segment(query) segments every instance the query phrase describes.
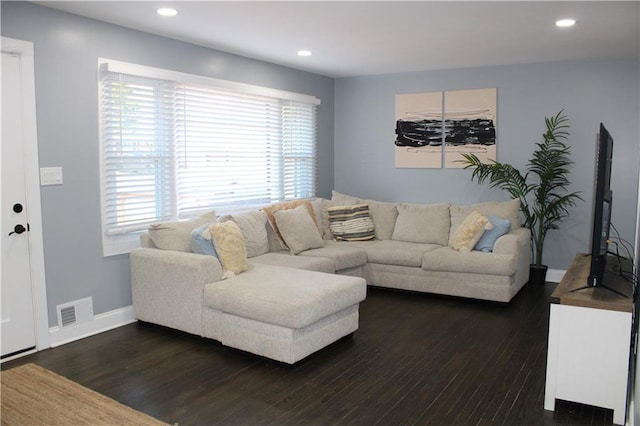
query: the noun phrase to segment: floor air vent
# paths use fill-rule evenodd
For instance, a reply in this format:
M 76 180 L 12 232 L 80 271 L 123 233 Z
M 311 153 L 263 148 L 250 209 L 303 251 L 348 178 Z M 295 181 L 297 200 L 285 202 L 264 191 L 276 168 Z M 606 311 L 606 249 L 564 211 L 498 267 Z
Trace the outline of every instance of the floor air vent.
M 75 305 L 71 305 L 60 309 L 60 318 L 61 316 L 60 325 L 61 327 L 65 327 L 76 323 L 76 318 Z
M 67 327 L 93 320 L 93 306 L 92 297 L 82 299 L 61 305 L 57 305 L 58 325 L 60 328 Z

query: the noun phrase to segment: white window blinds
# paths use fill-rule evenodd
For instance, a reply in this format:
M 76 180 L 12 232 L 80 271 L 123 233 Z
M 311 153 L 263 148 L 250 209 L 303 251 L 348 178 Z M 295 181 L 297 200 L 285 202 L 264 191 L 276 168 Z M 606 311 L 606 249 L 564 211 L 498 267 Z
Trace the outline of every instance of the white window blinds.
M 109 62 L 100 68 L 101 149 L 103 220 L 104 233 L 107 237 L 126 234 L 144 229 L 152 222 L 186 218 L 214 209 L 221 214 L 267 205 L 274 202 L 315 196 L 316 174 L 316 105 L 320 102 L 308 96 L 125 64 Z

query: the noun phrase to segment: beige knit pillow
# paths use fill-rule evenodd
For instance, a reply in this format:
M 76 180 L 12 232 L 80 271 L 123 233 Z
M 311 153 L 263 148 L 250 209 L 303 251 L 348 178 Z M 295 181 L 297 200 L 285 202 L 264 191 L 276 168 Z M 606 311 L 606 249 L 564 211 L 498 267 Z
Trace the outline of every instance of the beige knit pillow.
M 474 211 L 465 218 L 456 231 L 449 245 L 454 249 L 463 252 L 470 252 L 482 236 L 486 230 L 492 229 L 492 226 L 487 217 L 482 215 L 476 211 Z
M 244 237 L 237 223 L 230 220 L 225 222 L 213 224 L 208 228 L 212 236 L 214 246 L 223 269 L 234 274 L 238 274 L 248 269 L 246 246 Z

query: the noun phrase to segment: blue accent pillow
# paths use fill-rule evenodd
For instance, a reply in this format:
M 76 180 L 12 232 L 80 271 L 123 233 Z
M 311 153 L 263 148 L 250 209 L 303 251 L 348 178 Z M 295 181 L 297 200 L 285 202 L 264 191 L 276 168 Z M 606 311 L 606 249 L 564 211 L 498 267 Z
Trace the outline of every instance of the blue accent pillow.
M 491 230 L 486 230 L 474 247 L 474 250 L 485 252 L 492 252 L 495 243 L 499 237 L 508 233 L 510 229 L 511 224 L 510 220 L 501 218 L 496 216 L 488 216 L 489 221 L 493 226 Z
M 213 243 L 212 236 L 208 230 L 212 223 L 208 223 L 200 226 L 194 229 L 191 233 L 191 248 L 194 253 L 206 255 L 211 255 L 215 257 L 219 257 L 218 256 Z

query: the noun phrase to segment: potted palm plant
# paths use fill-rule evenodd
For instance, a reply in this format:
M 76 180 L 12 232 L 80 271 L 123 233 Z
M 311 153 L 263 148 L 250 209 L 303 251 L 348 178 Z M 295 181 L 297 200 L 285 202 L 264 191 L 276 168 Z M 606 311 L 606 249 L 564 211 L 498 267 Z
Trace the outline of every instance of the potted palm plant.
M 542 142 L 537 143 L 531 159 L 527 163 L 524 175 L 512 165 L 495 161 L 488 164 L 483 163 L 473 154 L 463 154 L 464 159 L 459 161 L 465 164 L 465 169 L 473 168 L 472 179 L 480 183 L 488 181 L 491 186 L 507 191 L 511 196 L 520 200 L 521 210 L 524 216 L 524 226 L 530 229 L 532 237 L 532 250 L 534 261 L 530 269 L 530 282 L 544 284 L 548 267 L 542 264 L 544 244 L 548 231 L 558 229 L 558 224 L 569 215 L 569 208 L 575 206 L 577 200 L 582 200 L 578 192 L 567 192 L 570 182 L 568 178 L 569 170 L 573 162 L 570 158 L 570 148 L 565 142 L 569 135 L 568 119 L 562 109 L 557 115 L 545 119 L 546 130 Z

